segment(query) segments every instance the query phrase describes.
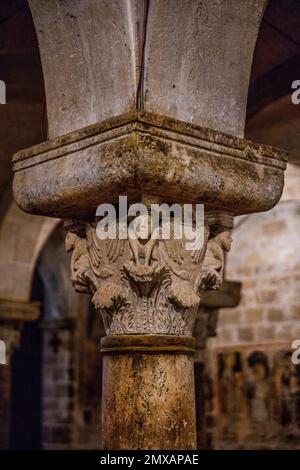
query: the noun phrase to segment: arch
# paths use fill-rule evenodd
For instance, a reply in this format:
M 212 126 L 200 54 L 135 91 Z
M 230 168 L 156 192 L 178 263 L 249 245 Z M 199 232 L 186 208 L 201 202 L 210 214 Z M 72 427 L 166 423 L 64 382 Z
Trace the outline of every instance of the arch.
M 61 320 L 73 315 L 76 316 L 76 308 L 79 294 L 75 292 L 70 281 L 70 255 L 66 252 L 65 247 L 63 229 L 61 225 L 56 225 L 49 236 L 40 253 L 38 261 L 36 266 L 36 270 L 40 278 L 43 285 L 44 296 L 43 307 L 43 320 Z
M 262 143 L 278 147 L 284 148 L 289 151 L 289 162 L 293 163 L 300 166 L 300 141 L 299 137 L 300 129 L 299 113 L 300 109 L 300 105 L 293 104 L 291 98 L 291 93 L 276 100 L 262 108 L 247 121 L 246 130 L 247 137 L 256 142 Z
M 9 300 L 28 301 L 30 300 L 32 278 L 38 256 L 42 248 L 52 232 L 59 222 L 59 219 L 54 219 L 43 217 L 33 216 L 25 213 L 18 208 L 15 202 L 12 201 L 2 220 L 0 231 L 0 269 L 2 273 L 0 287 L 0 298 Z

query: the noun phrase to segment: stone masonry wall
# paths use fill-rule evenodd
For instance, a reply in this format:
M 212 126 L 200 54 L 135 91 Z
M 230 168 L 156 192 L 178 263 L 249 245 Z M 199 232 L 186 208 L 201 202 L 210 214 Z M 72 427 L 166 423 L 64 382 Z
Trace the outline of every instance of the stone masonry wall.
M 43 342 L 43 396 L 42 400 L 43 406 L 43 429 L 42 436 L 44 449 L 68 449 L 72 448 L 74 440 L 75 422 L 75 392 L 76 384 L 74 374 L 74 358 L 73 331 L 69 329 L 44 329 Z
M 244 216 L 237 219 L 233 235 L 232 249 L 227 261 L 226 279 L 242 281 L 241 300 L 238 308 L 221 310 L 217 330 L 218 336 L 209 341 L 207 353 L 207 370 L 213 385 L 213 406 L 215 417 L 215 428 L 210 431 L 214 437 L 214 447 L 223 448 L 274 448 L 279 447 L 300 448 L 300 369 L 291 362 L 291 343 L 300 336 L 300 170 L 289 164 L 283 196 L 280 203 L 269 212 Z
M 227 277 L 231 279 L 237 279 L 242 282 L 241 303 L 236 309 L 225 309 L 220 313 L 217 344 L 222 345 L 296 339 L 300 338 L 300 296 L 299 292 L 300 280 L 300 202 L 286 201 L 281 203 L 270 212 L 250 216 L 241 220 L 233 234 L 234 241 L 233 248 L 228 260 Z
M 285 181 L 284 193 L 279 204 L 269 212 L 245 216 L 237 220 L 233 235 L 232 249 L 228 258 L 226 272 L 226 278 L 242 281 L 241 301 L 239 306 L 233 310 L 225 309 L 220 313 L 216 346 L 269 341 L 300 339 L 300 193 L 300 170 L 296 167 L 289 165 Z

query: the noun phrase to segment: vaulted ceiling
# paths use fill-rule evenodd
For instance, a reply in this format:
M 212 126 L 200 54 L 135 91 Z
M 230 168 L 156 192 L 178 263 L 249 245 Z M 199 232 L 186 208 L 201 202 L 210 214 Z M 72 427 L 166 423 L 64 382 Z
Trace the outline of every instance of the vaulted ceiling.
M 300 0 L 269 0 L 260 29 L 255 50 L 249 89 L 248 104 L 248 117 L 254 114 L 264 106 L 284 95 L 291 93 L 291 84 L 293 80 L 300 79 Z
M 0 5 L 0 79 L 6 83 L 6 105 L 0 105 L 0 195 L 10 183 L 11 173 L 11 162 L 12 154 L 19 149 L 35 144 L 43 140 L 42 131 L 42 121 L 44 101 L 44 89 L 42 72 L 34 26 L 27 3 L 23 0 L 1 0 Z

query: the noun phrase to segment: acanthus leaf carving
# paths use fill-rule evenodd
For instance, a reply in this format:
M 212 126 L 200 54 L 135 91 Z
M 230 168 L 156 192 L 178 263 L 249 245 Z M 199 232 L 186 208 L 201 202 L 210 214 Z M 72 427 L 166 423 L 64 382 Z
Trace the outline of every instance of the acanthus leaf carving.
M 97 310 L 101 312 L 107 335 L 130 334 L 156 334 L 191 335 L 199 306 L 202 292 L 207 289 L 217 289 L 222 281 L 224 265 L 224 252 L 230 249 L 230 230 L 226 228 L 210 235 L 210 228 L 208 224 L 204 227 L 204 243 L 197 251 L 185 250 L 184 240 L 162 238 L 142 240 L 129 238 L 125 240 L 100 240 L 97 235 L 95 224 L 85 223 L 84 231 L 69 226 L 66 241 L 68 251 L 72 251 L 71 268 L 71 276 L 74 287 L 80 292 L 89 292 L 93 294 L 92 300 Z

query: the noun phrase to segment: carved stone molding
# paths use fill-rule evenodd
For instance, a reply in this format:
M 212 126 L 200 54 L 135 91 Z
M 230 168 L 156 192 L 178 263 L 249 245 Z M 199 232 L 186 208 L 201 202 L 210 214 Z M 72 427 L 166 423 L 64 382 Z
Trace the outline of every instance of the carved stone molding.
M 40 312 L 40 306 L 39 302 L 32 302 L 20 301 L 14 300 L 0 299 L 0 320 L 19 321 L 32 321 L 36 320 L 39 316 Z
M 14 181 L 13 186 L 15 200 L 23 210 L 36 214 L 65 218 L 85 218 L 94 216 L 97 205 L 108 202 L 116 203 L 120 193 L 131 194 L 134 200 L 139 198 L 141 191 L 169 200 L 193 203 L 200 201 L 216 208 L 223 208 L 235 215 L 267 210 L 277 203 L 282 192 L 284 171 L 287 157 L 285 152 L 268 146 L 255 144 L 249 141 L 208 129 L 151 113 L 135 111 L 110 119 L 21 151 L 13 156 Z
M 224 253 L 230 249 L 231 238 L 230 234 L 232 221 L 230 217 L 222 221 L 218 216 L 207 217 L 205 224 L 203 245 L 195 250 L 186 250 L 184 239 L 159 239 L 135 240 L 129 236 L 127 240 L 100 240 L 97 235 L 95 223 L 73 222 L 66 223 L 67 234 L 66 241 L 67 251 L 72 251 L 71 266 L 71 278 L 74 286 L 78 292 L 88 292 L 93 294 L 93 302 L 97 310 L 101 312 L 105 329 L 107 335 L 131 334 L 192 335 L 194 325 L 202 294 L 209 289 L 218 289 L 223 279 Z

